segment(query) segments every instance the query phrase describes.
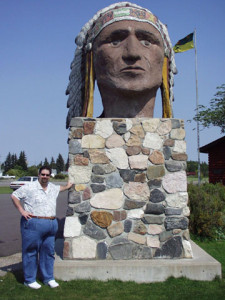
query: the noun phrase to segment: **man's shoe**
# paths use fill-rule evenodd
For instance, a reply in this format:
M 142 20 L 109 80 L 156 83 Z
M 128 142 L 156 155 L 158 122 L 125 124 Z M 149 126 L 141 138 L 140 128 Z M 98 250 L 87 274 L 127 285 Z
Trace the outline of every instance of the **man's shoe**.
M 40 283 L 39 285 L 36 281 L 32 283 L 28 283 L 24 282 L 24 285 L 28 287 L 33 289 L 37 289 L 41 288 L 41 287 Z
M 51 288 L 55 288 L 59 286 L 59 284 L 54 280 L 49 280 L 51 281 L 47 282 L 47 286 L 48 284 Z

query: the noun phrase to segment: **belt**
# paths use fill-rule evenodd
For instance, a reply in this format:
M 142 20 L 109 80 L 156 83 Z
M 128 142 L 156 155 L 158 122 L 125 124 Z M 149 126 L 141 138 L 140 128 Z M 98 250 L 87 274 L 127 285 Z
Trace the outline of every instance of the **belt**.
M 39 216 L 32 216 L 32 218 L 43 219 L 48 219 L 53 220 L 56 218 L 52 216 L 51 217 Z

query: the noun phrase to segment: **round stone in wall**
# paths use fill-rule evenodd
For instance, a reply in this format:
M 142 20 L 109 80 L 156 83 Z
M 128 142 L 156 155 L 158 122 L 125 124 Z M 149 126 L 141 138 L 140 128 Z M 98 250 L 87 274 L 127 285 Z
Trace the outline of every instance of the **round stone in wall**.
M 99 226 L 103 228 L 105 228 L 111 225 L 113 219 L 113 215 L 109 212 L 103 211 L 92 211 L 91 213 L 91 217 L 94 223 Z

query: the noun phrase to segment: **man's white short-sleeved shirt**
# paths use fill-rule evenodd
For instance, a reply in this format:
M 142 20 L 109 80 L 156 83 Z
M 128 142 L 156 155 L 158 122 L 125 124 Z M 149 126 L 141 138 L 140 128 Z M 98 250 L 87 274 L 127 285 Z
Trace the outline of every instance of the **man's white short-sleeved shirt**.
M 38 180 L 36 181 L 31 183 L 23 186 L 21 187 L 17 190 L 12 193 L 18 199 L 23 202 L 24 209 L 28 212 L 36 216 L 47 216 L 47 217 L 56 215 L 56 200 L 58 196 L 60 190 L 60 186 L 59 185 L 55 185 L 51 183 L 48 183 L 47 189 L 45 192 L 44 190 L 40 184 Z

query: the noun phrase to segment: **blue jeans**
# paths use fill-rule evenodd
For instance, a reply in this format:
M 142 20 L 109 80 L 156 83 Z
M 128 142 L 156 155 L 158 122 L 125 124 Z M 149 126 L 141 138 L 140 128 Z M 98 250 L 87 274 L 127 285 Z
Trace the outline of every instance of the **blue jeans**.
M 22 252 L 22 260 L 23 264 L 24 278 L 26 283 L 31 283 L 36 281 L 37 270 L 39 265 L 42 277 L 44 283 L 54 279 L 54 275 L 53 274 L 54 270 L 55 250 L 55 236 L 58 229 L 58 223 L 56 219 L 52 220 L 32 218 L 27 221 L 23 216 L 21 220 Z

